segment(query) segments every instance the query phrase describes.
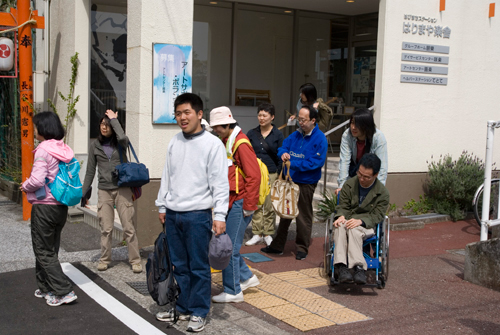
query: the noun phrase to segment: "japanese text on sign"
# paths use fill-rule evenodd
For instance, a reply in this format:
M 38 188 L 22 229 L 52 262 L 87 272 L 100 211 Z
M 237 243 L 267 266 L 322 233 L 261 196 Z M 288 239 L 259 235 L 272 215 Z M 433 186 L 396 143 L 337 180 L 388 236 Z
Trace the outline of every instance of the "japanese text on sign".
M 427 36 L 431 36 L 439 38 L 444 38 L 449 39 L 451 34 L 451 29 L 448 27 L 436 26 L 403 22 L 403 33 L 406 34 L 419 35 L 423 35 L 427 34 Z
M 405 61 L 421 62 L 430 63 L 444 64 L 448 64 L 449 60 L 449 57 L 442 56 L 426 55 L 418 54 L 402 53 L 402 60 Z
M 405 14 L 404 16 L 404 20 L 413 21 L 427 22 L 432 23 L 436 23 L 438 19 L 424 16 L 409 15 Z
M 401 79 L 400 82 L 405 83 L 429 84 L 434 85 L 447 85 L 447 78 L 443 77 L 435 77 L 423 76 L 405 75 L 401 75 Z
M 448 73 L 448 67 L 430 66 L 419 65 L 409 64 L 401 64 L 401 71 L 404 72 L 415 72 L 420 73 L 439 74 L 443 74 L 447 75 Z
M 403 50 L 409 50 L 426 52 L 437 53 L 449 54 L 450 47 L 448 46 L 436 45 L 428 44 L 424 44 L 408 42 L 403 42 L 402 47 Z

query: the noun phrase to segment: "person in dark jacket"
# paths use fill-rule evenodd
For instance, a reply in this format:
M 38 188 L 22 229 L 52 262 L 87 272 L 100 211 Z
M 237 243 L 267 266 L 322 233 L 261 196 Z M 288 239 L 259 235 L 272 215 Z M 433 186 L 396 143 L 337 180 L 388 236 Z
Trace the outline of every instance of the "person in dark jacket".
M 118 113 L 108 109 L 105 116 L 100 121 L 100 135 L 90 146 L 86 173 L 82 189 L 85 194 L 91 185 L 95 175 L 96 166 L 98 169 L 98 209 L 97 213 L 101 229 L 101 257 L 97 269 L 101 271 L 106 271 L 111 260 L 111 252 L 112 232 L 114 225 L 114 208 L 116 207 L 123 229 L 128 248 L 130 264 L 134 273 L 141 273 L 142 269 L 137 236 L 133 219 L 135 211 L 133 205 L 133 193 L 130 187 L 117 187 L 117 181 L 113 179 L 112 174 L 116 166 L 120 164 L 119 146 L 121 147 L 123 162 L 127 161 L 126 153 L 129 143 L 129 139 L 125 134 L 117 118 Z
M 374 235 L 374 227 L 383 220 L 390 201 L 389 193 L 381 181 L 377 179 L 381 166 L 381 159 L 373 153 L 367 153 L 360 159 L 359 166 L 355 176 L 346 182 L 340 193 L 340 199 L 334 222 L 334 241 L 335 245 L 334 254 L 335 271 L 338 275 L 339 282 L 349 282 L 353 281 L 357 284 L 366 284 L 366 274 L 367 264 L 363 255 L 363 240 Z M 354 269 L 354 275 L 347 269 Z
M 259 124 L 257 127 L 248 131 L 247 135 L 257 156 L 267 166 L 269 174 L 269 182 L 271 186 L 277 178 L 281 168 L 282 160 L 277 154 L 279 146 L 281 148 L 284 138 L 282 133 L 272 122 L 275 117 L 275 109 L 274 105 L 267 103 L 262 103 L 257 109 Z M 272 236 L 275 232 L 276 215 L 272 206 L 270 193 L 266 198 L 264 204 L 255 211 L 252 218 L 252 227 L 253 237 L 244 244 L 249 246 L 264 242 L 269 246 L 272 241 Z
M 292 179 L 300 188 L 300 193 L 298 201 L 299 214 L 296 219 L 297 226 L 296 245 L 297 247 L 296 260 L 304 260 L 307 256 L 311 238 L 313 218 L 313 208 L 312 204 L 314 191 L 321 176 L 321 169 L 325 163 L 327 152 L 327 141 L 325 136 L 320 130 L 316 122 L 318 116 L 318 112 L 314 107 L 308 106 L 302 106 L 299 112 L 298 120 L 300 125 L 300 129 L 296 131 L 283 141 L 283 145 L 279 148 L 278 153 L 283 161 L 290 161 L 290 175 Z M 279 225 L 277 234 L 270 246 L 261 249 L 262 252 L 273 254 L 282 254 L 287 240 L 288 230 L 292 220 L 290 219 L 281 219 Z

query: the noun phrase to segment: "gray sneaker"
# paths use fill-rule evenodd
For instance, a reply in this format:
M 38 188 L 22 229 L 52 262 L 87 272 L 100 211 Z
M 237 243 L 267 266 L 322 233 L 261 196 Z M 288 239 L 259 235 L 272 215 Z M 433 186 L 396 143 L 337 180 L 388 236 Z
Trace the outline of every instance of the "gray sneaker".
M 174 311 L 172 308 L 171 310 L 164 312 L 159 312 L 156 314 L 156 318 L 160 321 L 167 322 L 174 322 Z M 183 321 L 189 321 L 191 316 L 192 315 L 187 314 L 183 314 L 181 312 L 178 316 L 178 320 Z
M 206 320 L 206 319 L 199 316 L 191 316 L 191 318 L 188 324 L 187 331 L 194 332 L 199 332 L 203 330 L 205 326 Z

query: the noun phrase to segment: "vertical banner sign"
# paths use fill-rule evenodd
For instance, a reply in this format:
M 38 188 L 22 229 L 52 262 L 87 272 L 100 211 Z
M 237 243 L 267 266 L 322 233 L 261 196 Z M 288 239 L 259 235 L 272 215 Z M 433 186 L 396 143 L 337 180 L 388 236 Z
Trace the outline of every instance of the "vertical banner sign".
M 153 124 L 169 124 L 176 123 L 174 105 L 175 98 L 182 93 L 192 92 L 192 46 L 188 45 L 162 44 L 156 42 L 153 46 L 153 107 L 152 120 Z

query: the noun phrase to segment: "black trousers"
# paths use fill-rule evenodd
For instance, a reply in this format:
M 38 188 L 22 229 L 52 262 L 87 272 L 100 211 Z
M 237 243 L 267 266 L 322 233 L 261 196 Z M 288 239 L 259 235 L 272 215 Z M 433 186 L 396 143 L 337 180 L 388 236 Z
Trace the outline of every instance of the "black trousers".
M 67 220 L 68 207 L 64 205 L 50 205 L 36 204 L 32 206 L 31 219 L 31 232 L 33 248 L 36 260 L 36 277 L 38 288 L 45 293 L 50 291 L 59 296 L 65 295 L 73 290 L 73 286 L 69 279 L 63 272 L 58 257 L 58 253 L 60 245 L 61 232 Z
M 313 208 L 312 204 L 314 192 L 317 184 L 305 184 L 295 183 L 299 186 L 300 192 L 298 202 L 299 215 L 297 216 L 296 221 L 297 226 L 296 243 L 297 251 L 305 252 L 307 254 L 310 243 L 312 230 L 313 218 Z M 278 227 L 277 233 L 270 246 L 272 248 L 283 251 L 286 244 L 289 227 L 292 221 L 291 219 L 280 219 Z

